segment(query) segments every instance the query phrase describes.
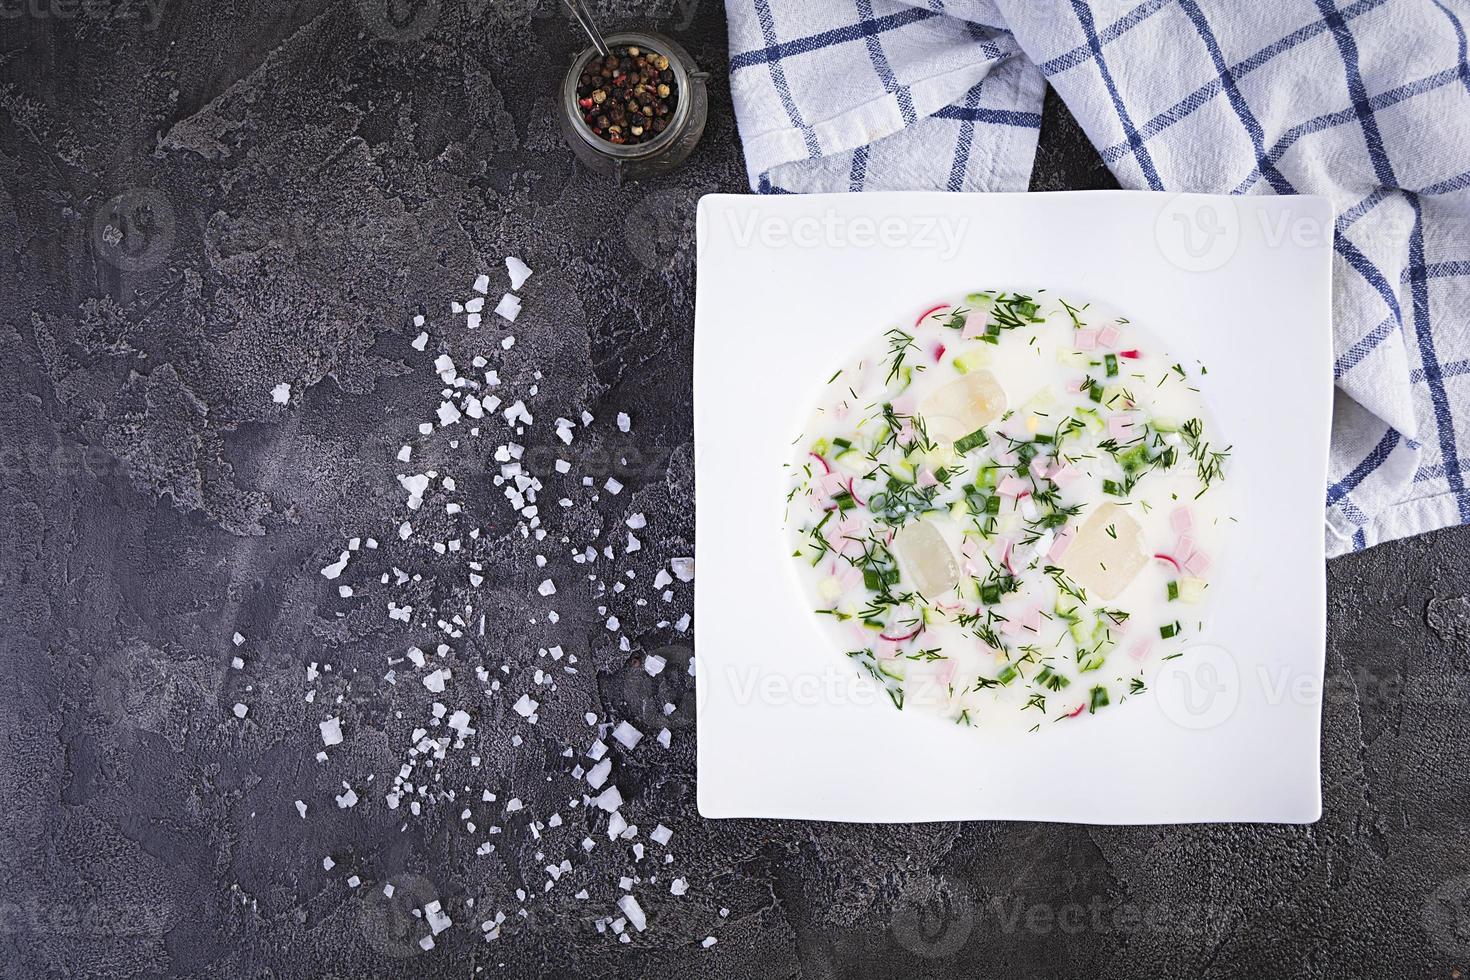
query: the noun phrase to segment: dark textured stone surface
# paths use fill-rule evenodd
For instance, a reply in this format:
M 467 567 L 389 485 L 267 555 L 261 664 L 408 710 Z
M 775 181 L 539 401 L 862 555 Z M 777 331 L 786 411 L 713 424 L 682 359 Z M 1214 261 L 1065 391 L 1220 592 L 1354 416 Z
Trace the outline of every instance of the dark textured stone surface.
M 551 94 L 576 43 L 563 20 L 526 3 L 421 4 L 417 20 L 384 22 L 380 0 L 257 7 L 221 3 L 77 8 L 43 1 L 0 23 L 0 333 L 3 549 L 0 566 L 0 972 L 7 977 L 470 977 L 479 971 L 519 976 L 1448 976 L 1470 956 L 1470 721 L 1466 721 L 1470 532 L 1446 531 L 1331 563 L 1323 818 L 1315 827 L 1102 828 L 988 823 L 882 827 L 698 819 L 693 803 L 692 694 L 679 668 L 647 682 L 641 652 L 660 649 L 681 669 L 689 651 L 661 620 L 689 610 L 687 586 L 665 608 L 646 586 L 661 560 L 691 550 L 692 205 L 701 193 L 745 187 L 726 86 L 723 17 L 716 2 L 603 5 L 609 23 L 643 20 L 679 37 L 713 74 L 709 133 L 686 169 L 654 185 L 616 190 L 573 165 L 550 120 Z M 432 356 L 447 348 L 461 365 L 501 333 L 449 330 L 443 306 L 483 270 L 498 274 L 505 253 L 536 267 L 514 350 L 491 349 L 508 388 L 524 390 L 542 370 L 529 452 L 556 452 L 544 419 L 588 409 L 599 417 L 567 454 L 580 472 L 618 473 L 626 491 L 562 513 L 548 476 L 546 524 L 576 547 L 619 537 L 626 513 L 648 513 L 644 551 L 598 573 L 638 572 L 637 588 L 594 601 L 561 546 L 535 547 L 489 482 L 485 447 L 457 453 L 413 434 L 438 401 Z M 382 795 L 435 697 L 414 680 L 385 685 L 386 660 L 433 633 L 384 618 L 384 600 L 491 610 L 487 637 L 454 645 L 448 706 L 474 706 L 482 768 L 451 752 L 442 785 L 474 787 L 455 803 L 431 795 L 418 819 L 384 809 Z M 605 841 L 606 815 L 566 807 L 575 791 L 562 745 L 586 746 L 583 710 L 652 726 L 672 700 L 673 748 L 613 752 L 629 819 L 674 828 L 667 868 Z M 464 565 L 392 533 L 406 514 L 392 456 L 404 441 L 457 475 L 484 537 L 471 548 L 488 569 L 480 590 L 464 584 Z M 534 728 L 477 688 L 474 666 L 550 666 L 533 651 L 559 641 L 581 659 Z M 1036 188 L 1108 186 L 1109 177 L 1055 100 L 1049 102 Z M 615 911 L 620 874 L 659 874 L 637 890 L 652 925 L 624 946 L 592 926 Z M 343 600 L 317 573 L 352 535 L 377 535 L 384 548 L 351 569 L 362 595 Z M 457 922 L 428 954 L 416 951 L 405 899 L 441 898 Z M 538 549 L 561 584 L 559 628 L 530 624 Z M 318 720 L 341 713 L 348 739 L 320 764 Z M 526 801 L 517 817 L 481 812 L 481 787 Z M 429 310 L 434 345 L 414 353 L 408 316 Z M 404 590 L 378 590 L 375 575 L 395 565 L 422 578 Z M 595 606 L 620 616 L 633 651 L 619 652 Z M 495 942 L 481 941 L 477 924 L 500 909 L 511 917 Z M 109 234 L 119 211 L 138 222 L 123 254 Z M 544 867 L 566 857 L 575 869 L 543 897 Z M 555 811 L 568 823 L 537 842 L 526 825 Z M 505 825 L 493 855 L 474 854 L 489 822 Z M 245 670 L 230 670 L 233 631 L 247 635 Z M 349 810 L 332 803 L 346 779 L 365 800 Z M 270 401 L 278 381 L 293 385 L 289 406 Z M 333 673 L 308 684 L 310 662 L 332 663 Z M 668 895 L 672 875 L 688 876 L 689 895 Z M 630 436 L 612 426 L 618 410 L 635 418 Z M 472 805 L 480 834 L 458 819 Z

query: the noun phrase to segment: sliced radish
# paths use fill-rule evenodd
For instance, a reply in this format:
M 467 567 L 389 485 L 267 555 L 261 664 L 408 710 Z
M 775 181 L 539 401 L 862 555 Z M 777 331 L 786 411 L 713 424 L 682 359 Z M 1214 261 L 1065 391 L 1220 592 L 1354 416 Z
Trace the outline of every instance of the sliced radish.
M 936 346 L 933 352 L 933 360 L 937 363 L 941 361 L 946 351 L 946 347 L 942 342 Z
M 950 304 L 941 303 L 927 310 L 917 318 L 914 325 L 917 327 L 922 325 L 923 321 L 933 314 L 940 310 L 948 308 Z
M 1138 359 L 1142 356 L 1140 351 L 1136 349 L 1130 349 L 1128 350 L 1120 351 L 1118 354 L 1119 357 L 1130 359 Z
M 1179 562 L 1175 560 L 1175 558 L 1169 555 L 1161 553 L 1155 553 L 1152 557 L 1169 563 L 1178 572 L 1182 570 Z
M 910 632 L 906 634 L 898 636 L 891 636 L 886 633 L 880 634 L 880 639 L 895 643 L 903 642 L 911 639 L 919 635 L 925 629 L 922 623 Z
M 847 488 L 854 501 L 860 506 L 865 507 L 867 503 L 856 494 L 855 485 L 855 479 L 850 477 L 847 483 Z
M 1085 709 L 1086 705 L 1081 703 L 1074 709 L 1063 717 L 1074 718 L 1080 714 Z
M 826 459 L 821 455 L 815 452 L 809 452 L 809 455 L 821 463 L 824 470 L 824 473 L 829 474 L 832 472 L 832 468 Z

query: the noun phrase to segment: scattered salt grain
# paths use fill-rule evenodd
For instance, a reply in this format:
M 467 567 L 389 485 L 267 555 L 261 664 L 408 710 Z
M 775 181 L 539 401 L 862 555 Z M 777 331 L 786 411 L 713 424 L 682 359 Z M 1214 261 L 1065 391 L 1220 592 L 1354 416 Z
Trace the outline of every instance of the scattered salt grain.
M 629 415 L 623 412 L 619 412 L 616 417 L 616 423 L 619 431 L 626 433 L 631 431 L 631 421 Z
M 233 705 L 233 712 L 235 716 L 240 719 L 245 718 L 248 712 L 248 707 L 244 704 L 238 702 Z
M 342 743 L 343 739 L 339 717 L 334 717 L 319 723 L 319 727 L 324 745 L 331 746 Z
M 630 750 L 636 747 L 642 736 L 642 732 L 625 721 L 621 721 L 615 728 L 612 734 L 613 738 Z
M 505 260 L 506 267 L 510 277 L 512 289 L 517 291 L 534 272 L 518 257 L 508 256 Z
M 665 658 L 654 654 L 650 654 L 645 658 L 644 665 L 644 670 L 651 676 L 657 676 L 665 667 L 667 662 Z
M 672 881 L 670 888 L 670 892 L 675 896 L 681 896 L 687 893 L 688 889 L 688 883 L 686 879 L 682 878 L 677 878 Z
M 410 344 L 414 350 L 421 351 L 425 350 L 429 339 L 429 335 L 427 331 L 421 331 Z
M 693 580 L 695 572 L 695 563 L 693 558 L 687 557 L 680 557 L 670 560 L 670 566 L 674 574 L 681 582 L 688 582 Z M 659 587 L 656 582 L 655 587 Z
M 488 274 L 480 274 L 475 279 L 473 285 L 473 291 L 483 294 L 487 293 L 490 281 Z
M 506 293 L 501 298 L 493 312 L 509 322 L 515 322 L 521 310 L 520 299 L 513 293 Z
M 545 579 L 538 587 L 538 592 L 542 597 L 554 595 L 556 591 L 555 583 L 550 579 Z
M 320 572 L 322 576 L 330 580 L 336 579 L 344 571 L 350 556 L 348 551 L 341 552 L 339 560 L 322 568 Z
M 624 895 L 618 899 L 618 905 L 634 928 L 641 933 L 646 927 L 646 916 L 636 899 L 631 895 Z
M 283 382 L 274 386 L 271 393 L 273 402 L 277 404 L 288 404 L 291 394 L 291 384 Z
M 672 831 L 660 822 L 649 835 L 650 839 L 661 845 L 667 845 L 672 836 Z

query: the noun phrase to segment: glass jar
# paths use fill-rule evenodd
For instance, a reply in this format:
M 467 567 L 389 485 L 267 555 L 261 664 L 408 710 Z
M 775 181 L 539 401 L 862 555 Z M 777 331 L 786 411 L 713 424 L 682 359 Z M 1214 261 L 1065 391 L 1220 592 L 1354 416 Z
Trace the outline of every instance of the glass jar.
M 658 33 L 641 31 L 625 31 L 607 34 L 604 39 L 609 47 L 636 46 L 668 57 L 678 96 L 668 126 L 651 141 L 630 145 L 615 144 L 594 133 L 584 120 L 577 99 L 578 81 L 588 62 L 598 57 L 597 49 L 589 46 L 574 59 L 563 81 L 560 97 L 562 130 L 565 138 L 579 159 L 595 172 L 612 176 L 619 184 L 658 176 L 672 171 L 690 155 L 703 134 L 708 114 L 707 73 L 700 71 L 688 52 L 672 39 Z

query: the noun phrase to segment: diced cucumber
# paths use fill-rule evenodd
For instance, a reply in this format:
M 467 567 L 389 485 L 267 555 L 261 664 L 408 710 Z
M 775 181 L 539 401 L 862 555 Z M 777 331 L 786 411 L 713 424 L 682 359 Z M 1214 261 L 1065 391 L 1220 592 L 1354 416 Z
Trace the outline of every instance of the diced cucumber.
M 881 659 L 877 661 L 877 668 L 879 672 L 889 677 L 898 680 L 904 680 L 906 675 L 905 663 L 907 662 L 902 659 L 886 660 Z
M 1178 584 L 1179 597 L 1183 602 L 1196 603 L 1202 599 L 1207 585 L 1205 581 L 1197 578 L 1184 578 Z

